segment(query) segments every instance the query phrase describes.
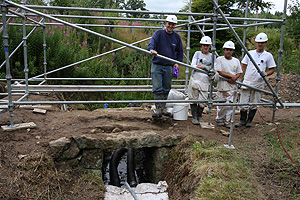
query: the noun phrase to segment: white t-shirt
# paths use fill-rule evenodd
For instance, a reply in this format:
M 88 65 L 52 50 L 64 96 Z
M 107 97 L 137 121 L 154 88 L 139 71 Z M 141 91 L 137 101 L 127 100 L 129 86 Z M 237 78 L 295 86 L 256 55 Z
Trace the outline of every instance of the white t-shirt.
M 209 78 L 207 74 L 194 70 L 190 78 L 189 87 L 203 91 L 208 91 L 209 87 Z M 204 54 L 200 51 L 196 51 L 193 56 L 192 63 L 190 64 L 194 67 L 198 66 L 196 65 L 201 65 L 208 66 L 209 68 L 209 70 L 212 66 L 212 54 L 210 53 L 207 55 Z
M 237 58 L 231 57 L 233 58 L 229 60 L 227 59 L 223 56 L 217 58 L 215 70 L 225 72 L 229 74 L 235 75 L 239 73 L 242 73 L 242 70 L 240 62 Z M 236 90 L 237 87 L 235 83 L 230 83 L 222 79 L 219 79 L 217 86 L 217 89 L 220 91 L 225 91 Z
M 260 88 L 264 88 L 264 81 L 263 79 L 258 72 L 254 65 L 249 58 L 247 54 L 243 59 L 242 62 L 242 64 L 247 64 L 246 73 L 245 71 L 244 79 L 243 83 L 256 87 Z M 276 64 L 272 55 L 272 54 L 266 51 L 259 53 L 255 50 L 248 51 L 252 57 L 257 64 L 261 71 L 266 71 L 266 67 L 270 69 L 276 67 Z

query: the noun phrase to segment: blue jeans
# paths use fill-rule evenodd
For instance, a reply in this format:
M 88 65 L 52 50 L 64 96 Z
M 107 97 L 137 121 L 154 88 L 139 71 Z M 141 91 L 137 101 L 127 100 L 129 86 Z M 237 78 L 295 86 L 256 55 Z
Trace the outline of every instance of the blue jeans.
M 152 92 L 155 94 L 168 94 L 171 88 L 172 82 L 173 70 L 173 66 L 165 66 L 152 63 L 151 69 L 152 83 Z

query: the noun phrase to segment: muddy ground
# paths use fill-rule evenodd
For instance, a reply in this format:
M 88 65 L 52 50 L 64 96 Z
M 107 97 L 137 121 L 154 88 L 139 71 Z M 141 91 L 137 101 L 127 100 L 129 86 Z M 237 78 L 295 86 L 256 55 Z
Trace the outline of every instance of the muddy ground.
M 16 174 L 22 155 L 31 155 L 43 152 L 47 152 L 49 141 L 55 140 L 61 137 L 68 137 L 84 135 L 116 134 L 112 132 L 116 128 L 121 129 L 116 133 L 121 135 L 123 131 L 129 134 L 131 130 L 135 132 L 142 131 L 154 131 L 159 134 L 168 135 L 176 134 L 180 133 L 184 137 L 188 135 L 192 135 L 200 141 L 216 140 L 221 144 L 228 144 L 228 137 L 222 135 L 221 130 L 229 131 L 229 129 L 223 127 L 217 126 L 213 129 L 203 129 L 199 126 L 192 125 L 190 116 L 187 121 L 176 121 L 171 118 L 164 117 L 161 121 L 153 121 L 151 116 L 152 112 L 147 104 L 141 107 L 131 107 L 119 109 L 108 108 L 91 111 L 75 110 L 62 111 L 59 104 L 53 107 L 46 114 L 34 113 L 30 110 L 17 108 L 14 112 L 14 124 L 33 122 L 38 126 L 34 129 L 26 129 L 13 131 L 11 132 L 0 130 L 0 198 L 13 197 L 17 199 L 27 199 L 22 190 L 21 186 L 16 184 L 16 178 L 21 175 Z M 272 180 L 264 178 L 264 170 L 262 167 L 265 159 L 264 136 L 259 130 L 261 126 L 265 123 L 258 112 L 254 119 L 254 124 L 252 128 L 246 128 L 234 129 L 232 144 L 237 150 L 246 145 L 252 144 L 257 147 L 253 151 L 253 157 L 259 182 L 265 189 L 265 194 L 268 199 L 281 199 L 281 195 L 277 190 L 278 184 L 273 184 Z M 299 91 L 299 87 L 300 80 L 299 76 L 290 74 L 283 77 L 282 80 L 279 94 L 284 102 L 300 102 Z M 299 108 L 295 107 L 276 110 L 276 121 L 300 115 Z M 44 93 L 37 95 L 33 95 L 29 98 L 33 100 L 53 100 L 57 99 L 56 95 Z M 92 199 L 96 197 L 101 199 L 101 195 L 91 196 L 96 194 L 90 191 L 94 189 L 91 185 L 91 190 L 82 190 L 82 188 L 77 188 L 81 192 L 73 191 L 74 195 L 77 192 L 82 196 Z M 259 111 L 266 120 L 271 120 L 273 111 L 272 108 L 259 107 Z M 0 114 L 0 125 L 2 126 L 11 124 L 8 112 Z M 212 118 L 215 119 L 216 113 L 215 108 L 212 114 Z M 208 114 L 204 114 L 204 121 L 208 121 Z M 239 114 L 235 117 L 239 120 Z M 211 122 L 215 124 L 214 120 Z

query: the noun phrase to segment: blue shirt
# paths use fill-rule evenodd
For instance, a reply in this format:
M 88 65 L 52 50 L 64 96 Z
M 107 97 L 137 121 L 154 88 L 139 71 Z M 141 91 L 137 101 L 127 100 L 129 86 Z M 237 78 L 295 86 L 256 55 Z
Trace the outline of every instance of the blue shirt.
M 169 34 L 163 29 L 158 29 L 153 35 L 148 45 L 148 50 L 153 50 L 157 51 L 157 53 L 161 55 L 181 62 L 183 61 L 183 47 L 180 35 L 174 31 L 170 34 Z M 152 62 L 156 64 L 167 66 L 171 65 L 172 67 L 174 64 L 174 62 L 169 61 L 153 56 L 152 58 Z

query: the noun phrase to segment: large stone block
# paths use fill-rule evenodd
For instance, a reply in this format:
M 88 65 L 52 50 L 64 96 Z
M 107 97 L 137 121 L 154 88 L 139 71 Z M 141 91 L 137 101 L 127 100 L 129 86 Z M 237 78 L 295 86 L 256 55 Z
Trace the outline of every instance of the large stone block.
M 82 158 L 80 164 L 83 167 L 89 169 L 102 169 L 103 155 L 103 151 L 100 149 L 84 149 L 82 153 Z
M 50 149 L 53 157 L 59 160 L 68 160 L 73 159 L 79 154 L 80 150 L 73 139 L 65 138 L 67 137 L 62 137 L 57 140 L 49 142 Z

